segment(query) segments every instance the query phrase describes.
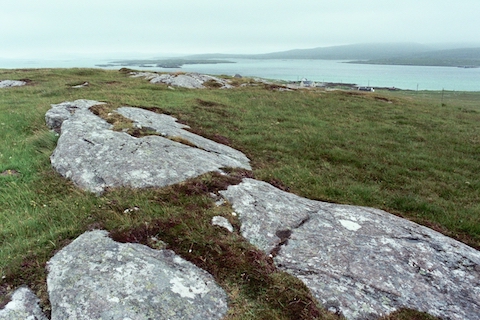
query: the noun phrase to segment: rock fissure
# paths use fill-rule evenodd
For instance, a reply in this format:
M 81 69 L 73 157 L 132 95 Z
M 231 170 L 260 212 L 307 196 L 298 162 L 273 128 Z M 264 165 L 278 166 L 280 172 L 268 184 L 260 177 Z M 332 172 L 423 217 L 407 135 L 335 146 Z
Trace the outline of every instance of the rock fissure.
M 283 246 L 288 245 L 288 242 L 291 236 L 295 229 L 297 229 L 301 227 L 310 220 L 310 216 L 308 216 L 303 219 L 296 225 L 293 226 L 292 230 L 288 229 L 284 229 L 278 230 L 275 233 L 279 240 L 278 244 L 271 250 L 270 250 L 269 254 L 273 257 L 275 257 L 280 251 L 282 247 Z
M 95 143 L 85 138 L 83 138 L 83 142 L 84 141 L 92 145 L 95 145 Z
M 310 221 L 310 216 L 308 216 L 301 221 L 299 223 L 296 227 L 295 225 L 295 229 L 297 229 L 301 227 L 306 223 Z

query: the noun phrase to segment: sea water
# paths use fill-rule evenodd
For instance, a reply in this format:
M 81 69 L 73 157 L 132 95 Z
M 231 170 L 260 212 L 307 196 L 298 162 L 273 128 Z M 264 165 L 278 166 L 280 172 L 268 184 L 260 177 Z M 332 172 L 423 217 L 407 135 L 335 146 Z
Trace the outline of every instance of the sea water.
M 181 68 L 150 68 L 130 67 L 134 69 L 169 72 L 175 71 L 194 72 L 216 75 L 236 75 L 258 77 L 277 80 L 294 81 L 305 79 L 314 81 L 318 83 L 326 82 L 356 84 L 360 86 L 385 87 L 395 87 L 400 89 L 421 90 L 480 91 L 480 68 L 435 67 L 431 66 L 406 66 L 384 65 L 354 64 L 346 61 L 326 60 L 270 59 L 266 60 L 258 59 L 227 59 L 236 63 L 205 64 L 185 65 Z M 95 67 L 99 65 L 108 64 L 112 60 L 78 59 L 70 59 L 68 60 L 0 60 L 0 68 L 56 68 Z M 113 66 L 108 69 L 118 69 L 122 66 Z
M 185 71 L 193 71 L 211 74 L 224 74 L 228 75 L 239 74 L 243 76 L 253 76 L 271 79 L 294 81 L 305 79 L 320 82 L 345 83 L 376 87 L 394 87 L 402 89 L 419 90 L 440 90 L 471 91 L 480 91 L 480 68 L 435 67 L 425 66 L 407 66 L 385 65 L 355 64 L 344 61 L 322 60 L 263 60 L 245 59 L 239 60 L 235 59 L 235 64 L 186 65 L 181 68 Z

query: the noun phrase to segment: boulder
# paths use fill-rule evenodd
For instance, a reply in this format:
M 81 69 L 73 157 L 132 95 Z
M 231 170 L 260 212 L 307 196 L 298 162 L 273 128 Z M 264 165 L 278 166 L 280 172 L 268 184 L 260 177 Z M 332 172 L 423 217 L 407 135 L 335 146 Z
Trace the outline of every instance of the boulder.
M 177 74 L 159 74 L 148 72 L 132 72 L 131 75 L 133 77 L 144 77 L 152 83 L 162 83 L 173 86 L 186 88 L 193 89 L 202 89 L 208 87 L 205 83 L 209 83 L 215 87 L 225 89 L 231 88 L 233 87 L 225 80 L 217 77 L 195 73 Z
M 48 273 L 47 281 L 52 311 L 52 320 L 75 319 L 197 319 L 220 319 L 227 313 L 227 295 L 215 282 L 211 275 L 176 255 L 171 250 L 155 250 L 140 244 L 118 243 L 109 238 L 106 231 L 95 230 L 82 235 L 60 251 L 47 264 Z
M 480 319 L 480 255 L 479 251 L 427 228 L 377 209 L 328 203 L 306 199 L 280 190 L 266 183 L 245 178 L 242 183 L 220 192 L 232 205 L 241 222 L 241 232 L 250 242 L 271 255 L 279 268 L 301 279 L 310 289 L 316 298 L 329 309 L 341 313 L 349 319 L 374 318 L 385 315 L 404 307 L 416 309 L 447 319 Z
M 0 310 L 0 320 L 48 320 L 39 306 L 39 300 L 35 294 L 27 287 L 21 287 L 14 292 L 11 297 L 11 301 L 4 307 L 6 308 Z
M 78 100 L 54 105 L 46 114 L 47 125 L 61 134 L 51 158 L 53 168 L 81 188 L 99 194 L 109 187 L 119 187 L 124 186 L 136 188 L 159 187 L 175 184 L 211 171 L 219 171 L 225 167 L 234 167 L 250 169 L 249 160 L 243 153 L 183 130 L 186 126 L 176 123 L 176 118 L 137 108 L 120 108 L 118 112 L 134 121 L 135 125 L 142 127 L 146 126 L 160 134 L 136 138 L 126 133 L 113 131 L 111 125 L 91 112 L 88 108 L 101 102 L 86 100 Z M 182 139 L 188 143 L 181 143 Z
M 13 80 L 4 80 L 0 81 L 0 88 L 14 87 L 18 86 L 22 86 L 26 85 L 26 83 L 25 81 Z

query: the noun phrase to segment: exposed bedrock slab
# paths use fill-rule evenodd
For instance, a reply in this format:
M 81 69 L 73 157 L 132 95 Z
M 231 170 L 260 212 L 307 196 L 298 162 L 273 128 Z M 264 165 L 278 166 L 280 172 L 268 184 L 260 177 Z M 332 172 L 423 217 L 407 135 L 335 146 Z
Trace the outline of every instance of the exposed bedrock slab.
M 167 84 L 172 86 L 188 88 L 193 89 L 199 89 L 206 88 L 205 83 L 210 82 L 216 86 L 223 89 L 233 88 L 226 80 L 217 77 L 195 73 L 177 74 L 160 74 L 149 72 L 131 72 L 132 77 L 144 77 L 152 83 L 162 83 Z
M 48 262 L 48 290 L 52 307 L 52 320 L 75 319 L 146 319 L 220 319 L 227 313 L 227 298 L 225 293 L 214 281 L 211 275 L 179 257 L 169 250 L 154 250 L 143 245 L 127 243 L 118 243 L 109 238 L 106 231 L 95 230 L 82 235 L 60 251 Z
M 282 191 L 266 183 L 250 179 L 245 179 L 240 185 L 230 187 L 221 193 L 233 206 L 240 219 L 242 235 L 259 248 L 276 256 L 274 260 L 278 267 L 300 278 L 326 307 L 339 309 L 348 319 L 372 318 L 390 313 L 402 307 L 414 308 L 447 319 L 480 319 L 480 252 L 432 230 L 377 209 L 334 204 L 310 200 Z
M 249 164 L 250 160 L 241 152 L 230 147 L 213 141 L 185 130 L 191 127 L 178 123 L 175 118 L 164 114 L 159 114 L 143 109 L 128 107 L 121 107 L 116 111 L 121 115 L 134 121 L 137 126 L 150 128 L 161 134 L 164 137 L 180 137 L 190 142 L 196 146 L 209 152 L 215 153 L 222 157 L 233 159 L 237 160 L 243 168 L 250 168 Z
M 39 305 L 39 300 L 35 294 L 31 290 L 26 287 L 21 287 L 14 292 L 11 297 L 11 301 L 4 307 L 6 308 L 0 310 L 0 320 L 47 320 L 47 317 L 43 313 Z
M 26 83 L 25 81 L 13 80 L 0 80 L 0 88 L 14 87 L 18 86 L 22 86 L 26 85 Z
M 46 115 L 47 125 L 61 134 L 51 158 L 52 167 L 66 178 L 70 179 L 81 188 L 100 194 L 108 187 L 126 186 L 135 188 L 158 187 L 175 184 L 211 171 L 218 171 L 225 167 L 236 167 L 250 169 L 249 160 L 244 154 L 227 146 L 219 144 L 184 130 L 186 126 L 176 123 L 176 118 L 137 108 L 123 107 L 118 112 L 135 121 L 138 126 L 148 126 L 164 136 L 149 136 L 137 138 L 126 133 L 113 131 L 111 125 L 88 110 L 90 107 L 101 103 L 87 99 L 53 105 Z M 194 147 L 168 139 L 175 136 L 182 137 L 198 147 Z

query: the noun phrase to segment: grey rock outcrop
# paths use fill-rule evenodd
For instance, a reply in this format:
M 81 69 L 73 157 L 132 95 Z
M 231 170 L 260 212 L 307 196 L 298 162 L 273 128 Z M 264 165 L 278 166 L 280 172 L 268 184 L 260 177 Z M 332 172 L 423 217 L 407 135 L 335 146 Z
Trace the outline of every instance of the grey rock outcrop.
M 232 205 L 242 223 L 241 232 L 252 244 L 273 255 L 276 266 L 300 278 L 311 290 L 315 297 L 331 310 L 341 311 L 348 319 L 372 318 L 390 313 L 402 307 L 414 308 L 447 319 L 480 319 L 480 252 L 432 230 L 377 209 L 327 203 L 305 199 L 278 189 L 266 183 L 245 178 L 241 184 L 220 192 Z
M 115 242 L 107 236 L 107 232 L 96 230 L 82 235 L 60 251 L 48 262 L 48 290 L 52 307 L 52 320 L 77 319 L 189 319 L 220 319 L 227 313 L 227 297 L 223 290 L 216 285 L 211 275 L 179 257 L 169 250 L 156 250 L 137 244 Z
M 11 301 L 4 307 L 6 308 L 0 310 L 0 320 L 47 320 L 47 317 L 43 313 L 39 305 L 39 300 L 36 296 L 31 290 L 26 287 L 21 287 L 14 292 L 11 297 Z
M 183 124 L 177 123 L 175 118 L 164 114 L 159 114 L 143 109 L 128 107 L 121 107 L 116 111 L 120 114 L 129 119 L 134 121 L 134 125 L 138 127 L 144 127 L 152 129 L 161 134 L 162 137 L 169 138 L 179 137 L 188 141 L 199 148 L 218 155 L 222 157 L 233 159 L 239 162 L 242 168 L 250 169 L 249 160 L 242 152 L 192 133 L 183 129 L 189 129 L 190 127 Z
M 160 74 L 149 72 L 132 72 L 131 75 L 133 77 L 144 77 L 152 83 L 162 83 L 176 87 L 180 87 L 194 89 L 201 89 L 206 88 L 206 83 L 209 82 L 216 87 L 224 89 L 228 89 L 233 87 L 225 80 L 217 77 L 195 73 L 177 74 Z
M 48 110 L 45 116 L 46 125 L 51 129 L 59 133 L 60 133 L 63 122 L 67 120 L 77 113 L 77 115 L 84 115 L 92 119 L 97 120 L 98 117 L 92 117 L 92 113 L 87 110 L 91 107 L 97 105 L 105 104 L 105 103 L 92 100 L 77 100 L 73 102 L 66 102 L 58 104 L 52 104 L 50 110 Z M 98 121 L 103 125 L 102 128 L 110 128 L 111 126 L 107 124 L 103 121 Z
M 89 107 L 102 103 L 89 100 L 79 100 L 55 105 L 46 113 L 46 122 L 49 127 L 61 133 L 57 146 L 51 157 L 51 162 L 54 169 L 83 189 L 100 194 L 107 188 L 125 186 L 136 188 L 159 187 L 178 183 L 211 171 L 219 171 L 225 167 L 236 167 L 250 169 L 249 160 L 243 153 L 193 134 L 184 130 L 185 126 L 177 123 L 175 118 L 136 108 L 125 107 L 118 110 L 119 113 L 133 120 L 137 126 L 145 126 L 158 132 L 161 136 L 155 135 L 137 138 L 126 133 L 113 131 L 111 125 L 91 112 Z M 196 148 L 170 139 L 177 136 L 192 143 Z
M 4 80 L 0 81 L 0 88 L 14 87 L 18 86 L 22 86 L 26 85 L 26 83 L 25 81 L 13 80 Z

